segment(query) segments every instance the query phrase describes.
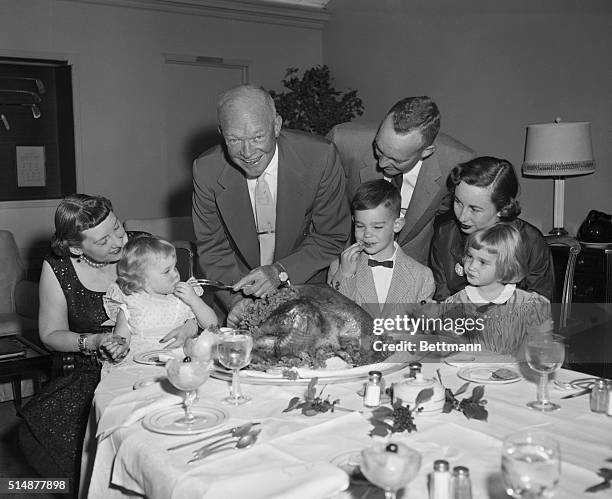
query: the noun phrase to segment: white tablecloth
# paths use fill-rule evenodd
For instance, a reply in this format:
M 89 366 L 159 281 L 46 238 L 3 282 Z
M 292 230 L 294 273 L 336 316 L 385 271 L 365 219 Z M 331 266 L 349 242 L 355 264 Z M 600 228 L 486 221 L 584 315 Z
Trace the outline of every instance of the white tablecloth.
M 227 427 L 250 421 L 261 422 L 262 433 L 257 444 L 250 449 L 221 454 L 193 465 L 186 464 L 194 446 L 170 453 L 166 447 L 196 438 L 157 434 L 144 429 L 140 422 L 121 428 L 90 446 L 83 463 L 94 467 L 83 477 L 81 485 L 91 499 L 145 495 L 153 499 L 185 498 L 280 497 L 288 498 L 333 496 L 339 498 L 361 497 L 365 489 L 354 488 L 341 492 L 347 482 L 338 479 L 325 463 L 341 452 L 361 449 L 371 443 L 369 415 L 357 393 L 362 381 L 343 384 L 328 384 L 324 391 L 333 399 L 339 398 L 341 406 L 362 411 L 349 413 L 340 411 L 307 417 L 299 411 L 282 413 L 291 397 L 303 394 L 305 386 L 243 385 L 243 390 L 253 397 L 253 402 L 245 406 L 227 407 L 230 415 Z M 484 386 L 489 414 L 488 422 L 469 420 L 459 412 L 429 416 L 416 416 L 417 432 L 396 437 L 423 454 L 422 469 L 403 497 L 410 499 L 427 498 L 427 477 L 435 459 L 447 459 L 452 466 L 462 465 L 470 468 L 474 498 L 506 498 L 500 479 L 500 452 L 503 436 L 531 427 L 538 427 L 558 440 L 562 450 L 562 476 L 556 498 L 563 499 L 585 497 L 584 489 L 601 481 L 595 472 L 601 467 L 610 467 L 606 460 L 612 457 L 612 417 L 590 412 L 588 396 L 558 401 L 567 393 L 550 387 L 551 399 L 563 405 L 559 412 L 544 414 L 528 409 L 524 404 L 536 397 L 536 383 L 522 379 L 518 383 Z M 163 368 L 133 364 L 115 371 L 103 379 L 96 392 L 88 434 L 93 440 L 99 419 L 117 397 L 131 392 L 138 396 L 131 388 L 137 381 L 163 375 Z M 458 368 L 436 363 L 425 363 L 423 370 L 426 377 L 433 377 L 439 367 L 446 387 L 456 390 L 464 382 L 456 376 Z M 212 378 L 199 390 L 200 399 L 216 405 L 228 392 L 229 384 Z M 283 492 L 266 492 L 265 485 L 276 486 L 272 477 L 281 477 L 287 485 Z M 291 479 L 295 477 L 319 476 L 323 483 L 311 490 L 305 490 L 308 480 Z M 562 370 L 556 375 L 566 381 L 584 376 L 579 373 Z M 387 383 L 401 379 L 406 371 L 387 376 Z M 608 490 L 586 496 L 595 498 L 611 496 Z M 368 498 L 380 497 L 372 486 Z M 249 483 L 254 484 L 249 493 L 244 492 Z

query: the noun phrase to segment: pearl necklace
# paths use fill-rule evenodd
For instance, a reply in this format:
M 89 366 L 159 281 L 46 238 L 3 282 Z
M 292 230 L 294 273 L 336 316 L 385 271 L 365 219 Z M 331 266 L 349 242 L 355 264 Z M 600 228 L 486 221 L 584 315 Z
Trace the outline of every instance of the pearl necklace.
M 90 259 L 82 253 L 77 259 L 77 261 L 81 262 L 82 261 L 88 265 L 93 268 L 99 269 L 107 265 L 107 263 L 105 262 L 96 262 Z

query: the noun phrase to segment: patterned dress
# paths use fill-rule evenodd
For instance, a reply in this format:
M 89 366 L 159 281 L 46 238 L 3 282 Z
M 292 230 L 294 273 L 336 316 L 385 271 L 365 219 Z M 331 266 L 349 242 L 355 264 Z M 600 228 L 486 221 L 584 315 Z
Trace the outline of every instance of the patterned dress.
M 515 284 L 507 284 L 501 294 L 495 300 L 488 302 L 481 297 L 476 287 L 468 286 L 448 298 L 441 304 L 442 318 L 465 321 L 467 319 L 480 320 L 483 328 L 475 327 L 461 335 L 465 342 L 473 344 L 478 343 L 484 349 L 495 353 L 517 355 L 528 333 L 533 332 L 542 332 L 542 327 L 546 327 L 551 318 L 550 302 L 540 294 L 519 289 Z
M 22 410 L 24 421 L 20 430 L 20 438 L 24 455 L 31 460 L 31 465 L 43 476 L 59 476 L 74 479 L 78 476 L 84 435 L 93 395 L 100 378 L 100 363 L 95 356 L 71 352 L 74 359 L 74 369 L 69 374 L 53 378 L 29 402 Z M 54 272 L 63 291 L 67 304 L 69 327 L 71 331 L 83 334 L 109 333 L 113 326 L 102 326 L 110 321 L 103 307 L 104 292 L 91 291 L 83 286 L 79 279 L 69 257 L 49 256 L 45 258 Z M 61 362 L 60 354 L 56 352 L 54 361 Z M 78 484 L 73 481 L 72 487 L 78 489 Z
M 62 358 L 72 357 L 73 368 L 70 372 L 53 378 L 22 408 L 21 415 L 24 420 L 19 429 L 19 439 L 24 454 L 32 467 L 45 477 L 69 478 L 75 496 L 78 489 L 78 482 L 83 442 L 94 391 L 100 379 L 101 362 L 93 355 L 86 355 L 76 352 L 54 353 L 54 363 L 62 365 Z M 61 257 L 49 255 L 45 259 L 52 269 L 63 291 L 67 306 L 69 329 L 74 332 L 87 335 L 111 332 L 113 326 L 103 306 L 104 292 L 91 291 L 84 286 L 79 279 L 69 256 Z M 129 239 L 147 233 L 132 231 L 127 233 Z

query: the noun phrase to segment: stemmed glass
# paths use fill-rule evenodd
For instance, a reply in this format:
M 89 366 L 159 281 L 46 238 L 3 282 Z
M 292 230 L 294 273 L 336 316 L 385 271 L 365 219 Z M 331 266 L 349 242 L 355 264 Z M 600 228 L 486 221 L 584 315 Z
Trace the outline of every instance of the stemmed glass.
M 370 447 L 362 450 L 360 469 L 363 474 L 370 482 L 384 490 L 385 499 L 395 499 L 397 491 L 406 486 L 417 474 L 420 468 L 422 459 L 421 454 L 415 450 L 399 442 L 392 443 L 378 442 Z
M 554 411 L 559 409 L 560 405 L 550 402 L 548 388 L 548 376 L 559 368 L 563 363 L 565 356 L 565 339 L 560 335 L 545 333 L 547 334 L 532 335 L 527 339 L 526 352 L 526 356 L 528 364 L 533 370 L 539 373 L 539 379 L 537 395 L 537 400 L 527 403 L 527 406 L 533 409 L 545 412 Z
M 209 379 L 211 361 L 186 358 L 183 360 L 173 358 L 166 363 L 166 370 L 169 381 L 179 390 L 185 391 L 185 398 L 184 403 L 185 411 L 185 415 L 174 422 L 179 425 L 184 425 L 189 427 L 201 422 L 207 418 L 193 415 L 191 408 L 197 396 L 197 389 Z
M 250 363 L 253 344 L 253 340 L 248 331 L 240 330 L 232 330 L 221 334 L 217 341 L 218 358 L 221 364 L 232 371 L 232 382 L 230 395 L 222 400 L 226 403 L 236 405 L 240 405 L 250 401 L 252 397 L 242 394 L 239 377 L 239 370 Z
M 554 439 L 537 432 L 526 431 L 510 435 L 505 438 L 502 445 L 502 476 L 506 493 L 515 498 L 533 499 L 553 497 L 555 490 L 560 478 L 561 468 L 561 457 L 559 444 Z

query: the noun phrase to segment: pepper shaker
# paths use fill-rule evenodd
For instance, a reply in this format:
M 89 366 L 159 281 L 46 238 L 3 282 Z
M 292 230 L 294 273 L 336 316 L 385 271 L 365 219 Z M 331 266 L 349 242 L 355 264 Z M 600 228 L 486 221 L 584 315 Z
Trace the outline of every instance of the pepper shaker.
M 606 385 L 606 380 L 602 379 L 597 379 L 593 385 L 591 390 L 590 399 L 590 408 L 592 412 L 601 413 L 606 413 L 608 402 L 608 389 Z
M 452 499 L 472 499 L 471 481 L 468 468 L 464 466 L 457 466 L 453 468 L 452 487 Z

